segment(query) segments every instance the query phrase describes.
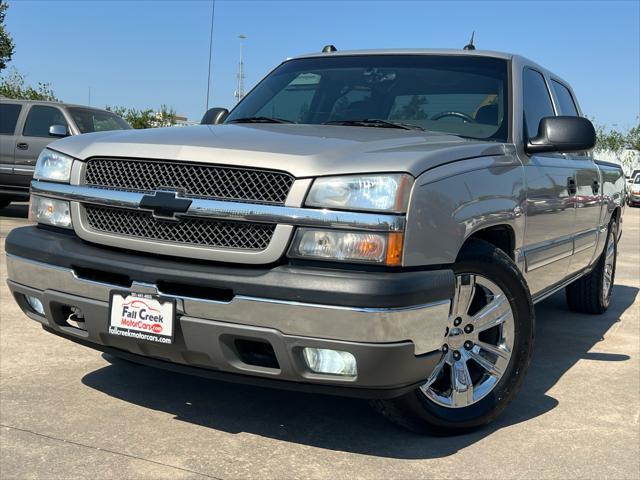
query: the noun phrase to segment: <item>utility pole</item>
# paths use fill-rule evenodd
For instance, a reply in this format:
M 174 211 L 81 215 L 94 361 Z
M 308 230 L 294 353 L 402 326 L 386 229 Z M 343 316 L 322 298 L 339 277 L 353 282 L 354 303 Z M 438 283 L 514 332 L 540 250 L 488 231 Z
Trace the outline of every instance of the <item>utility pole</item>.
M 207 86 L 206 107 L 205 112 L 209 110 L 210 87 L 211 79 L 211 73 L 212 51 L 213 30 L 214 22 L 215 4 L 215 0 L 212 0 L 211 20 L 210 31 L 209 57 L 208 64 L 208 75 Z
M 239 67 L 237 77 L 237 88 L 234 96 L 238 103 L 244 96 L 244 80 L 245 76 L 244 72 L 243 51 L 243 45 L 244 41 L 247 37 L 242 34 L 237 37 L 240 39 L 240 52 Z

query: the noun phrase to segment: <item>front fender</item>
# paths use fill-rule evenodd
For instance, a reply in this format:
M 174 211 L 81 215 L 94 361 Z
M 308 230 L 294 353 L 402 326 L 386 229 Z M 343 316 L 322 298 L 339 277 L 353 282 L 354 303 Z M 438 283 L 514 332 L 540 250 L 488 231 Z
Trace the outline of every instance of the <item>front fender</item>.
M 408 211 L 404 260 L 404 266 L 423 266 L 449 264 L 454 263 L 462 245 L 474 233 L 489 227 L 500 225 L 509 226 L 514 233 L 515 249 L 521 248 L 524 229 L 523 206 L 525 202 L 524 169 L 515 155 L 506 155 L 469 159 L 442 166 L 426 172 L 416 179 Z

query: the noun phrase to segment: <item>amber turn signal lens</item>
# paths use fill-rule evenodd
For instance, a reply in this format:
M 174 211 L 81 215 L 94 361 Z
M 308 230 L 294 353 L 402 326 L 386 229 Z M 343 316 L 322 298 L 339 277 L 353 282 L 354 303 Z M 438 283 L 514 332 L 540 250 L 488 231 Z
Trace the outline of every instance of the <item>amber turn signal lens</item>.
M 386 264 L 390 266 L 397 266 L 401 265 L 403 249 L 404 237 L 403 233 L 397 232 L 390 232 L 388 238 L 387 250 L 386 257 Z

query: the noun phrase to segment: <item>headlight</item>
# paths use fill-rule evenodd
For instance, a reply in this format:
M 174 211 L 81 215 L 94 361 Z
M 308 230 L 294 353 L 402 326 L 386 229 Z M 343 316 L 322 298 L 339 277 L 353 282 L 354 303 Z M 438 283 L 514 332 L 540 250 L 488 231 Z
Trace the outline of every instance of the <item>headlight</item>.
M 400 265 L 402 258 L 403 234 L 398 232 L 384 233 L 355 232 L 328 230 L 319 230 L 304 228 L 297 230 L 289 255 L 291 257 L 338 261 L 376 263 L 394 266 Z
M 31 195 L 30 202 L 30 219 L 36 222 L 57 227 L 68 228 L 72 228 L 72 224 L 70 212 L 70 206 L 68 201 L 53 199 L 35 195 Z
M 68 156 L 45 148 L 40 154 L 37 161 L 34 174 L 34 179 L 41 180 L 63 182 L 69 182 L 73 162 L 73 158 Z
M 382 175 L 354 176 L 342 176 L 318 178 L 314 182 L 305 203 L 308 206 L 338 209 L 373 211 L 382 211 L 398 213 L 405 213 L 411 188 L 414 179 L 406 174 L 380 174 Z

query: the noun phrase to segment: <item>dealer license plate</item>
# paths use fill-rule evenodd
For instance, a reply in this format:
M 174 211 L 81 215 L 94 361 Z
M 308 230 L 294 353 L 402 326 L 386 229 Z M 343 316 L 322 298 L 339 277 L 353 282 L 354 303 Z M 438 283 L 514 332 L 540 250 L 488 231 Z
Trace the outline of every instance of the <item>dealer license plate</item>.
M 157 343 L 170 344 L 174 341 L 175 301 L 162 298 L 156 295 L 113 292 L 111 297 L 108 332 L 109 334 Z

